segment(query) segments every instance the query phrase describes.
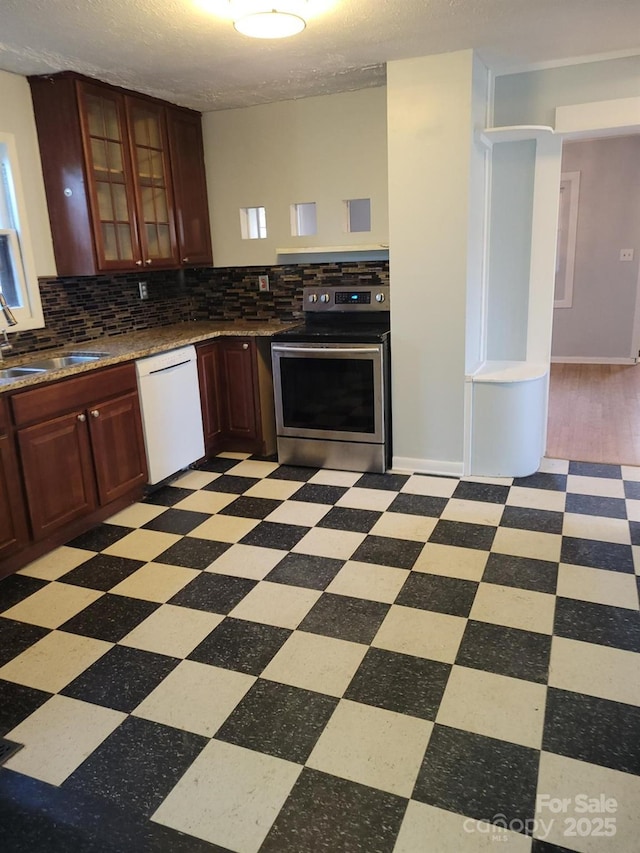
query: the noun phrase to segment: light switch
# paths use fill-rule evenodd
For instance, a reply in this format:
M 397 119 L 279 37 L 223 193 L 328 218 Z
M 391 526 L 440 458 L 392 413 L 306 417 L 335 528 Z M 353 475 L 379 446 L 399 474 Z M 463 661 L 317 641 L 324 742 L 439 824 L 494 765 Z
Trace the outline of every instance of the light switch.
M 634 257 L 634 249 L 621 249 L 619 257 L 620 261 L 632 261 Z

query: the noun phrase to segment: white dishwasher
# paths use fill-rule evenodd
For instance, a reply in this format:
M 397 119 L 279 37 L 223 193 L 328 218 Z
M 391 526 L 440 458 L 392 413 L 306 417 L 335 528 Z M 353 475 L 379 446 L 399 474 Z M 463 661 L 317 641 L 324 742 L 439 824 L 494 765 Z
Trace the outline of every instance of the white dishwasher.
M 204 455 L 204 439 L 195 346 L 188 346 L 135 361 L 149 475 L 148 484 L 154 485 L 191 464 Z

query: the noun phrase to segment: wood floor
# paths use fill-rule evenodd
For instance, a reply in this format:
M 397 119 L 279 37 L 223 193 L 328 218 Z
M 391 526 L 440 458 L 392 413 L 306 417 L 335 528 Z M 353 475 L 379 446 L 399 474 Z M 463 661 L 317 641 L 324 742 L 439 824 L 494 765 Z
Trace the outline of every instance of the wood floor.
M 633 465 L 640 466 L 640 365 L 610 365 L 552 364 L 551 368 L 547 456 L 572 460 Z

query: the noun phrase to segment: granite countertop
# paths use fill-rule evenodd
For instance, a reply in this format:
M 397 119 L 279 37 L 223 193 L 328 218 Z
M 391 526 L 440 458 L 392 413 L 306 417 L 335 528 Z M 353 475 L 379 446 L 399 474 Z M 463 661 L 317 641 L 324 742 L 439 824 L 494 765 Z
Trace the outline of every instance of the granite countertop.
M 222 336 L 250 336 L 269 337 L 277 332 L 299 325 L 300 321 L 287 322 L 275 321 L 191 321 L 113 336 L 105 336 L 89 341 L 4 359 L 0 364 L 0 370 L 15 367 L 19 367 L 72 352 L 99 352 L 107 355 L 95 361 L 21 377 L 0 379 L 0 394 L 22 388 L 56 380 L 84 372 L 129 361 Z

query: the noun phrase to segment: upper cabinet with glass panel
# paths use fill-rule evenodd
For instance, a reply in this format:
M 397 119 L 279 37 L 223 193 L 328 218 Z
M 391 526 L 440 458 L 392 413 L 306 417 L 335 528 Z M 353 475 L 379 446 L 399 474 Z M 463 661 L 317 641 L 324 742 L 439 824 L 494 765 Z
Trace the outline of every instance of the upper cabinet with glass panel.
M 70 72 L 30 79 L 58 272 L 60 276 L 94 275 L 100 272 L 174 268 L 212 264 L 211 247 L 200 118 L 198 113 L 93 81 Z

